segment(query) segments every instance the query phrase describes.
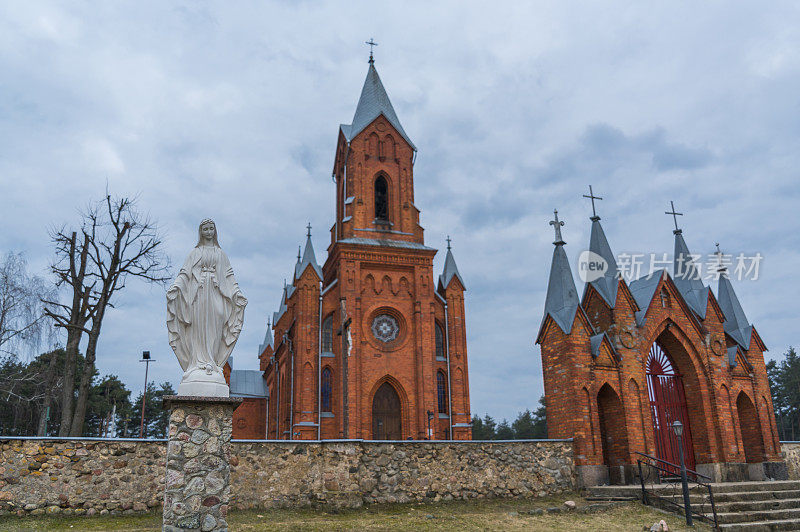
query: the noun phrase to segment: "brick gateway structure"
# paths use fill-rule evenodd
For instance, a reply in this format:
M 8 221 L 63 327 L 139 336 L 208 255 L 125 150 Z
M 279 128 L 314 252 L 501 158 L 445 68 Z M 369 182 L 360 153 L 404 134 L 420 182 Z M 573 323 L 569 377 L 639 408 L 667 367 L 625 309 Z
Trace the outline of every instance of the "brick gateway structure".
M 291 284 L 285 285 L 281 301 L 258 356 L 267 388 L 259 397 L 250 394 L 233 416 L 233 437 L 279 439 L 319 439 L 352 438 L 396 440 L 413 439 L 471 439 L 464 305 L 464 284 L 448 242 L 444 269 L 435 285 L 432 260 L 438 250 L 425 246 L 419 210 L 414 203 L 413 167 L 416 149 L 401 125 L 370 57 L 368 72 L 352 123 L 340 126 L 333 170 L 336 187 L 336 220 L 331 228 L 327 259 L 322 267 L 317 264 L 309 227 L 303 254 L 298 253 Z M 230 373 L 232 395 L 247 380 L 240 374 Z
M 685 427 L 684 452 L 690 467 L 719 481 L 787 477 L 781 457 L 763 354 L 766 348 L 754 327 L 749 324 L 724 267 L 718 268 L 719 283 L 716 295 L 701 280 L 677 223 L 675 230 L 674 275 L 664 271 L 628 283 L 620 279 L 617 264 L 597 216 L 593 215 L 589 248 L 607 264 L 603 277 L 587 283 L 579 300 L 561 236 L 561 225 L 556 211 L 556 237 L 543 320 L 536 341 L 541 347 L 549 438 L 575 438 L 575 464 L 585 485 L 632 482 L 638 451 L 677 463 L 678 447 L 669 425 L 679 419 Z

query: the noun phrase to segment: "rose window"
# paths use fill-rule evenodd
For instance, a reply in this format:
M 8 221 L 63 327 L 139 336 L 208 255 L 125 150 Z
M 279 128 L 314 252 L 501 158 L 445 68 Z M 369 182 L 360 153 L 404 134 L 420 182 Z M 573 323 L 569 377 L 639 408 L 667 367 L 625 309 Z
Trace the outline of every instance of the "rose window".
M 397 338 L 399 331 L 399 326 L 397 320 L 393 317 L 387 314 L 383 314 L 376 317 L 373 321 L 371 328 L 373 334 L 375 338 L 385 343 L 391 342 Z

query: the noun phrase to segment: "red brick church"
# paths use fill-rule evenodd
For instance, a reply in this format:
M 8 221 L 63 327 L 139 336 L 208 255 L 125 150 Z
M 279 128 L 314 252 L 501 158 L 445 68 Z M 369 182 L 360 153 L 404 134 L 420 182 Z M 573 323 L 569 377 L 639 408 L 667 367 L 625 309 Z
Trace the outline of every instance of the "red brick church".
M 317 264 L 309 226 L 303 253 L 299 257 L 259 351 L 261 383 L 251 378 L 253 372 L 230 370 L 231 394 L 247 398 L 234 415 L 233 438 L 304 439 L 360 438 L 390 440 L 413 439 L 471 439 L 471 425 L 464 309 L 465 284 L 458 270 L 449 242 L 442 274 L 434 281 L 433 259 L 438 250 L 425 245 L 418 207 L 414 203 L 413 167 L 417 149 L 401 125 L 370 56 L 368 71 L 352 123 L 340 126 L 333 168 L 336 190 L 336 209 L 325 264 Z
M 692 259 L 680 228 L 675 223 L 673 274 L 663 271 L 628 283 L 620 278 L 617 262 L 597 216 L 592 216 L 589 250 L 603 259 L 607 266 L 602 277 L 586 284 L 579 300 L 561 235 L 562 222 L 555 217 L 556 236 L 543 319 L 536 341 L 541 347 L 549 438 L 574 438 L 576 464 L 585 485 L 632 482 L 638 452 L 675 463 L 679 460 L 677 439 L 670 426 L 677 420 L 684 425 L 683 445 L 688 467 L 719 481 L 756 480 L 786 477 L 786 468 L 782 461 L 763 355 L 766 348 L 754 326 L 748 322 L 725 268 L 720 265 L 716 293 L 700 279 L 698 266 Z

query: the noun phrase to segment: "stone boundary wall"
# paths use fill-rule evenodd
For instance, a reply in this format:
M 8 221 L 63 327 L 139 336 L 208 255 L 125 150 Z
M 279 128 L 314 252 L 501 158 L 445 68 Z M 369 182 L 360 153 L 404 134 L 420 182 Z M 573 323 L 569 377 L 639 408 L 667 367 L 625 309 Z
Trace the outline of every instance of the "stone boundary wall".
M 782 441 L 780 444 L 782 457 L 788 469 L 789 479 L 794 480 L 800 480 L 800 442 L 794 442 Z
M 231 457 L 231 505 L 237 508 L 257 508 L 313 506 L 358 507 L 362 504 L 500 497 L 535 497 L 574 489 L 576 480 L 571 440 L 489 441 L 402 441 L 382 442 L 359 440 L 301 441 L 273 441 L 233 440 Z M 162 506 L 167 442 L 163 440 L 5 438 L 0 437 L 0 514 L 131 514 Z

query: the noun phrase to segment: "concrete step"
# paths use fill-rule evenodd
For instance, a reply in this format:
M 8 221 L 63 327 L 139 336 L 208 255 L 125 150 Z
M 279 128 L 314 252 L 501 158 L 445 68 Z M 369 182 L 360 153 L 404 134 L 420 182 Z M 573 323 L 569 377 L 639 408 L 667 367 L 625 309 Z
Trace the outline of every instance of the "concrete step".
M 739 492 L 719 493 L 713 492 L 715 502 L 721 503 L 726 502 L 754 501 L 784 499 L 800 499 L 800 490 L 779 490 L 775 491 L 751 491 Z M 693 502 L 695 497 L 693 494 L 692 498 Z
M 717 512 L 717 517 L 718 523 L 722 524 L 746 522 L 773 521 L 774 520 L 796 520 L 800 525 L 800 508 L 793 508 L 791 509 L 763 510 L 744 512 Z M 709 519 L 713 519 L 713 515 L 708 515 Z
M 800 520 L 789 519 L 787 520 L 774 520 L 754 522 L 745 522 L 725 524 L 721 524 L 718 528 L 722 531 L 731 532 L 761 532 L 784 531 L 796 531 L 800 530 Z
M 714 494 L 730 493 L 748 491 L 775 491 L 800 490 L 800 481 L 788 480 L 786 481 L 753 481 L 743 482 L 713 483 L 711 484 Z
M 715 506 L 718 514 L 728 512 L 744 512 L 748 513 L 767 510 L 794 509 L 800 509 L 800 499 L 773 499 L 771 500 L 749 501 L 721 502 L 715 502 Z

